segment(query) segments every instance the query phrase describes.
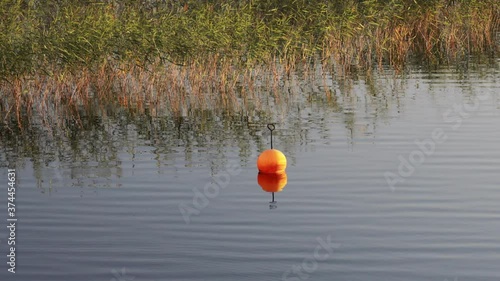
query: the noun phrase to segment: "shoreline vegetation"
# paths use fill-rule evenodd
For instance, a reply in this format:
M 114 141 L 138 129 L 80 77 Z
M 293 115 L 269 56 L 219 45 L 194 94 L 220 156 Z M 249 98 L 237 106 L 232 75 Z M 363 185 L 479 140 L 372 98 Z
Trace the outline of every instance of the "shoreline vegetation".
M 296 72 L 306 75 L 319 65 L 329 77 L 348 77 L 353 73 L 367 73 L 387 66 L 398 73 L 416 61 L 420 65 L 451 65 L 467 63 L 471 59 L 485 62 L 497 58 L 500 50 L 500 3 L 496 0 L 318 0 L 176 1 L 172 0 L 114 1 L 50 0 L 46 1 L 26 0 L 10 1 L 0 0 L 0 114 L 3 125 L 15 124 L 20 128 L 32 123 L 35 117 L 42 125 L 51 126 L 58 122 L 56 116 L 72 116 L 76 119 L 88 109 L 99 107 L 104 111 L 111 106 L 142 112 L 147 109 L 162 110 L 173 116 L 181 116 L 187 111 L 215 107 L 244 107 L 255 100 L 255 92 L 265 87 L 270 91 Z M 325 87 L 325 96 L 333 94 Z

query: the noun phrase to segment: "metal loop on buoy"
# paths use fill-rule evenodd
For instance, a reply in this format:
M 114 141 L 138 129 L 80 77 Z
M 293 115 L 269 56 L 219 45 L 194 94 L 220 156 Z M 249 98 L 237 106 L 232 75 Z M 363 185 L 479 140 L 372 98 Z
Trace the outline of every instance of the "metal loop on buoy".
M 271 141 L 271 149 L 273 149 L 273 144 L 272 133 L 275 128 L 275 125 L 271 123 L 267 124 L 267 127 L 270 131 L 271 137 L 270 135 Z

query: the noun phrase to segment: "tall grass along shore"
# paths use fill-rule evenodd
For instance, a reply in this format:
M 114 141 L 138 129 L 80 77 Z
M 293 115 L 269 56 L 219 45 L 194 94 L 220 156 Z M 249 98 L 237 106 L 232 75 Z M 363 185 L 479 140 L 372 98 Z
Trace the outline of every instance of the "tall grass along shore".
M 203 108 L 219 104 L 230 107 L 251 98 L 256 85 L 264 83 L 271 86 L 299 69 L 306 71 L 311 64 L 320 65 L 333 75 L 347 76 L 354 71 L 365 71 L 386 66 L 401 70 L 413 62 L 429 65 L 464 63 L 471 59 L 486 60 L 497 57 L 500 50 L 500 2 L 496 0 L 318 0 L 176 1 L 172 0 L 118 1 L 50 0 L 46 1 L 24 0 L 12 1 L 0 0 L 0 113 L 4 123 L 16 122 L 21 127 L 26 117 L 37 113 L 62 111 L 73 113 L 87 107 L 112 105 L 128 108 L 162 107 L 172 114 L 195 108 Z

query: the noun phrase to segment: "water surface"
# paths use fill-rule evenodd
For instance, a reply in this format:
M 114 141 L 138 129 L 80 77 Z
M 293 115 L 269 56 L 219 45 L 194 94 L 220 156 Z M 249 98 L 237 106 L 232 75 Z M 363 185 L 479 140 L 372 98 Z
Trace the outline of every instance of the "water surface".
M 69 124 L 62 134 L 52 134 L 48 128 L 35 126 L 29 133 L 2 132 L 0 159 L 2 185 L 6 186 L 7 167 L 16 168 L 18 180 L 16 200 L 18 221 L 16 275 L 8 273 L 6 263 L 6 229 L 1 227 L 0 248 L 4 261 L 0 271 L 0 280 L 46 281 L 89 280 L 115 281 L 194 280 L 381 280 L 437 281 L 452 280 L 497 280 L 500 275 L 500 190 L 499 185 L 500 157 L 500 68 L 479 66 L 464 72 L 449 68 L 430 71 L 415 69 L 399 77 L 387 72 L 345 81 L 325 75 L 312 81 L 297 76 L 280 84 L 281 95 L 269 95 L 256 105 L 257 109 L 244 112 L 194 111 L 181 116 L 130 115 L 126 111 L 114 116 L 82 116 L 83 128 Z M 274 145 L 288 157 L 287 184 L 282 192 L 275 194 L 276 203 L 270 204 L 271 194 L 264 192 L 257 183 L 256 156 L 269 146 L 268 122 L 275 122 Z M 223 185 L 202 199 L 204 186 L 214 187 L 218 180 Z M 319 256 L 315 253 L 320 241 L 330 241 L 331 251 L 320 248 Z M 198 213 L 183 216 L 180 209 L 195 208 Z M 6 188 L 2 188 L 1 201 L 6 202 Z M 397 183 L 388 184 L 388 178 L 398 177 Z M 426 143 L 427 150 L 420 148 L 415 142 Z M 6 224 L 6 212 L 2 211 L 1 221 Z M 440 135 L 439 142 L 432 139 L 434 134 Z

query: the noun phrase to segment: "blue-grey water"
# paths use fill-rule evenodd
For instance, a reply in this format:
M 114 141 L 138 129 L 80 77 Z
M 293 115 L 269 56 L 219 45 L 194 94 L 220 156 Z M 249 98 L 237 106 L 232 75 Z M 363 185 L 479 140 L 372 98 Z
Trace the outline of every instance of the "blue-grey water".
M 500 67 L 495 67 L 480 66 L 464 71 L 453 69 L 413 70 L 403 75 L 380 73 L 347 81 L 323 76 L 314 81 L 296 77 L 279 85 L 283 89 L 292 89 L 255 103 L 255 108 L 242 115 L 217 110 L 187 113 L 182 116 L 132 116 L 125 114 L 108 118 L 97 116 L 84 120 L 84 128 L 72 127 L 57 135 L 42 127 L 21 135 L 3 130 L 0 155 L 0 280 L 43 281 L 202 281 L 250 280 L 441 281 L 500 280 Z M 270 203 L 272 195 L 258 186 L 256 160 L 259 153 L 270 146 L 267 122 L 276 122 L 273 145 L 288 155 L 287 184 L 275 197 L 276 203 Z M 7 272 L 7 168 L 15 168 L 17 180 L 16 203 L 16 274 Z

